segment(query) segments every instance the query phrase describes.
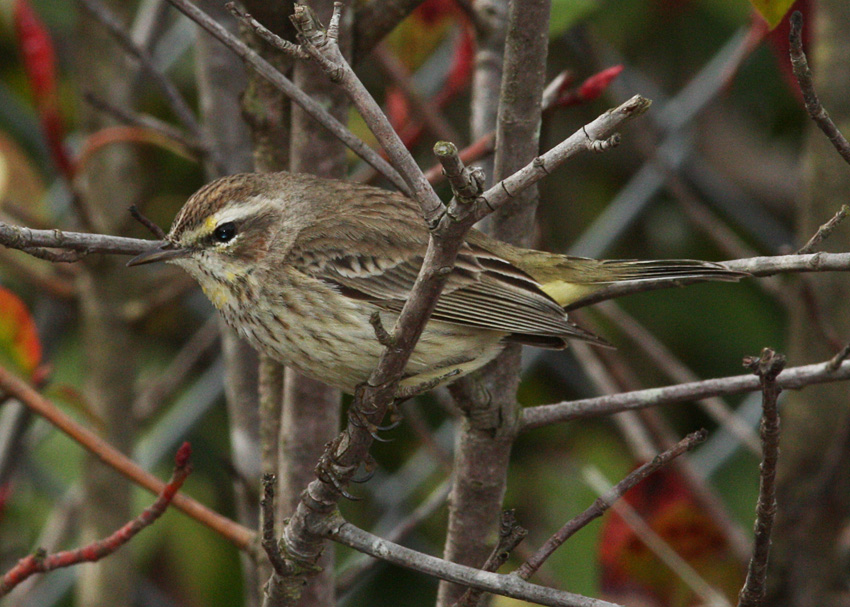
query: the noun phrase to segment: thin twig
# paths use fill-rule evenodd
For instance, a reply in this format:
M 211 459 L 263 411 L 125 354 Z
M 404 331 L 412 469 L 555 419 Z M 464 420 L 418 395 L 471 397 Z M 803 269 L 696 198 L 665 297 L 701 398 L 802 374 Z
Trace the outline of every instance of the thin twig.
M 157 224 L 142 214 L 138 207 L 134 204 L 129 207 L 129 212 L 132 217 L 150 231 L 158 240 L 166 240 L 166 232 Z
M 74 263 L 81 260 L 88 253 L 85 251 L 71 250 L 63 250 L 55 251 L 40 247 L 27 247 L 20 250 L 36 258 L 56 263 Z
M 190 461 L 191 448 L 187 442 L 178 449 L 175 459 L 175 468 L 170 479 L 162 488 L 155 502 L 134 519 L 126 524 L 109 536 L 81 548 L 50 554 L 41 549 L 19 561 L 16 566 L 7 572 L 0 582 L 0 596 L 4 596 L 19 584 L 36 573 L 43 573 L 85 562 L 96 562 L 113 553 L 128 542 L 143 529 L 151 525 L 163 514 L 182 486 L 192 469 Z
M 744 366 L 750 369 L 758 378 L 761 386 L 763 397 L 762 403 L 763 409 L 761 433 L 763 455 L 760 471 L 759 495 L 757 502 L 753 554 L 749 564 L 746 581 L 739 595 L 738 607 L 757 607 L 763 603 L 767 591 L 766 582 L 772 530 L 776 512 L 776 475 L 779 451 L 780 425 L 777 400 L 782 389 L 777 381 L 777 377 L 785 367 L 786 361 L 784 356 L 768 348 L 764 348 L 759 358 L 747 357 L 744 361 Z
M 815 234 L 811 237 L 807 243 L 795 253 L 799 255 L 812 253 L 824 240 L 830 236 L 833 231 L 845 218 L 850 210 L 850 206 L 844 204 L 828 222 L 819 227 Z
M 850 343 L 848 343 L 831 359 L 826 363 L 826 369 L 830 371 L 830 372 L 834 372 L 838 370 L 844 361 L 850 357 Z
M 635 533 L 642 543 L 648 547 L 664 564 L 702 600 L 703 604 L 715 607 L 730 607 L 728 600 L 679 554 L 656 532 L 652 528 L 627 501 L 618 501 L 613 503 L 612 508 Z M 610 490 L 611 486 L 602 473 L 595 467 L 587 467 L 584 472 L 585 481 L 598 493 L 602 494 Z
M 94 108 L 113 117 L 119 121 L 127 125 L 140 127 L 154 131 L 184 147 L 200 157 L 209 157 L 210 150 L 207 146 L 207 142 L 195 140 L 179 129 L 164 121 L 146 114 L 135 113 L 113 104 L 92 92 L 85 92 L 83 96 L 85 101 Z
M 803 17 L 801 11 L 796 11 L 791 15 L 789 36 L 791 65 L 802 93 L 807 112 L 845 161 L 850 163 L 850 144 L 834 123 L 820 101 L 815 90 L 812 76 L 802 44 L 802 33 Z
M 527 408 L 523 410 L 521 425 L 522 431 L 575 419 L 608 415 L 617 412 L 692 401 L 712 396 L 730 395 L 756 391 L 760 386 L 758 378 L 749 374 L 679 384 L 660 388 L 654 388 Z M 844 361 L 835 371 L 830 370 L 825 362 L 788 368 L 779 375 L 776 382 L 784 389 L 799 389 L 810 385 L 850 380 L 850 361 Z
M 158 69 L 153 58 L 148 50 L 139 46 L 116 16 L 104 5 L 98 0 L 78 0 L 79 5 L 106 28 L 125 51 L 139 61 L 140 65 L 149 75 L 160 90 L 171 108 L 175 114 L 197 141 L 204 141 L 204 133 L 190 107 L 177 88 L 163 72 Z M 205 146 L 208 152 L 210 146 Z
M 690 434 L 669 449 L 657 455 L 651 460 L 633 471 L 609 490 L 595 500 L 593 504 L 582 513 L 569 521 L 557 532 L 550 537 L 530 558 L 517 569 L 516 574 L 523 579 L 529 579 L 554 552 L 579 530 L 600 516 L 611 507 L 614 502 L 619 499 L 630 489 L 673 460 L 686 452 L 691 450 L 704 441 L 707 436 L 707 431 L 701 430 Z
M 514 510 L 507 510 L 502 512 L 499 533 L 499 540 L 493 551 L 481 568 L 483 571 L 496 572 L 507 560 L 511 554 L 527 535 L 528 531 L 517 523 Z M 484 591 L 480 589 L 468 588 L 458 600 L 453 607 L 476 607 Z

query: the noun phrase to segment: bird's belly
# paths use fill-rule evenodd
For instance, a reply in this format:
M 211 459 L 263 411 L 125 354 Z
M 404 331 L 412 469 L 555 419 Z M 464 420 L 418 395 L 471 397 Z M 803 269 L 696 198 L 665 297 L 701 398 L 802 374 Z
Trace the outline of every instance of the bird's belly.
M 225 319 L 255 348 L 273 358 L 306 374 L 350 393 L 361 383 L 366 381 L 376 366 L 383 348 L 377 339 L 370 317 L 378 308 L 368 303 L 350 299 L 328 288 L 322 292 L 288 292 L 275 306 L 240 306 L 238 310 L 227 307 L 222 309 Z M 408 383 L 415 383 L 419 375 L 425 381 L 441 375 L 440 370 L 457 367 L 463 375 L 491 361 L 503 348 L 501 341 L 504 333 L 473 328 L 432 320 L 426 327 L 405 369 L 405 375 L 411 377 Z M 390 332 L 398 315 L 387 312 L 380 312 L 383 325 Z

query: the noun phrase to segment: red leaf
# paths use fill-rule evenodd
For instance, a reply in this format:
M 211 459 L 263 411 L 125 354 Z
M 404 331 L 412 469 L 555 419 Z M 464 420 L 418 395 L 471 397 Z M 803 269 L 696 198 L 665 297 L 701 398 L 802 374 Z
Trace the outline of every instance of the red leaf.
M 586 79 L 578 88 L 578 97 L 583 101 L 591 101 L 597 99 L 610 85 L 613 81 L 623 70 L 623 65 L 617 65 L 605 69 Z
M 72 178 L 73 166 L 64 144 L 65 128 L 59 111 L 54 48 L 50 34 L 33 9 L 28 0 L 15 0 L 13 12 L 13 22 L 29 85 L 35 101 L 49 149 L 59 171 L 68 179 Z
M 804 49 L 807 53 L 811 45 L 811 37 L 814 31 L 813 27 L 815 9 L 812 0 L 796 0 L 780 23 L 766 35 L 769 44 L 775 56 L 785 81 L 796 96 L 802 103 L 802 96 L 799 90 L 799 86 L 793 74 L 789 56 L 789 37 L 790 29 L 789 16 L 798 9 L 803 15 L 803 21 L 802 40 Z M 755 17 L 754 20 L 766 24 L 760 17 Z
M 660 537 L 708 581 L 730 597 L 734 597 L 743 580 L 743 570 L 733 556 L 720 529 L 701 509 L 680 474 L 669 468 L 658 472 L 629 491 L 624 498 Z M 668 605 L 683 597 L 684 589 L 681 582 L 654 554 L 617 513 L 612 511 L 606 516 L 600 539 L 599 560 L 602 570 L 601 585 L 607 596 L 612 597 L 628 594 L 641 596 L 652 602 Z M 688 600 L 677 604 L 689 604 Z

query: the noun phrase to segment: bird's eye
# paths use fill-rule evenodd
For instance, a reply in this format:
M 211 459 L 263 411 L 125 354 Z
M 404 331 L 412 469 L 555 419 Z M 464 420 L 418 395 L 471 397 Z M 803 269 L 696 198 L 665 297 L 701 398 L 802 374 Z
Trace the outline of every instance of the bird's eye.
M 222 243 L 226 243 L 232 240 L 237 235 L 237 229 L 235 223 L 231 222 L 226 222 L 217 226 L 213 232 L 213 237 L 216 242 Z

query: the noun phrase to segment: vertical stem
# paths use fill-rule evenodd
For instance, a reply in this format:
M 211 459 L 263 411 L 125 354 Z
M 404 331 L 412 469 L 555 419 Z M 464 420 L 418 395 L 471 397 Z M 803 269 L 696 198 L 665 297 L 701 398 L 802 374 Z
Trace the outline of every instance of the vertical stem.
M 847 388 L 836 385 L 813 386 L 804 393 L 788 392 L 783 405 L 783 445 L 777 483 L 778 498 L 781 508 L 776 519 L 767 602 L 797 607 L 833 604 L 843 596 L 845 574 L 840 563 L 844 553 L 842 534 L 850 517 L 850 494 L 846 491 L 850 478 L 850 454 L 841 429 L 848 425 Z M 814 14 L 809 61 L 814 75 L 814 84 L 821 101 L 838 128 L 846 135 L 850 132 L 850 73 L 846 68 L 850 59 L 850 4 L 841 0 L 822 0 Z M 797 241 L 804 244 L 846 199 L 850 178 L 847 165 L 821 131 L 810 122 L 801 164 L 802 182 L 797 206 Z M 846 312 L 846 302 L 850 294 L 850 284 L 837 275 L 805 277 L 821 310 L 821 319 L 839 335 L 850 335 L 850 317 Z M 812 313 L 801 295 L 790 314 L 789 359 L 801 364 L 830 358 L 836 352 L 824 339 L 814 338 Z M 847 251 L 850 241 L 846 228 L 831 234 L 828 247 Z
M 225 389 L 232 457 L 233 464 L 239 476 L 234 483 L 238 521 L 248 527 L 256 528 L 259 522 L 258 509 L 258 495 L 260 471 L 260 456 L 258 370 L 258 354 L 221 321 L 222 349 L 225 361 Z M 241 116 L 240 97 L 247 83 L 242 64 L 235 55 L 205 32 L 199 29 L 196 44 L 196 66 L 202 124 L 223 165 L 221 169 L 228 174 L 250 171 L 252 167 L 250 132 Z M 256 563 L 246 554 L 241 554 L 246 607 L 259 606 L 261 579 Z M 235 20 L 216 0 L 198 0 L 200 8 L 234 33 L 237 28 Z M 210 180 L 221 175 L 208 162 L 207 175 Z
M 288 369 L 285 374 L 283 415 L 281 425 L 279 460 L 280 501 L 286 517 L 293 512 L 302 492 L 315 476 L 314 470 L 326 443 L 336 436 L 339 426 L 340 392 L 326 385 Z M 290 169 L 294 172 L 309 172 L 323 177 L 344 178 L 346 174 L 346 151 L 344 146 L 295 105 L 292 110 L 290 157 Z M 295 64 L 293 78 L 297 86 L 317 100 L 339 120 L 345 122 L 348 110 L 345 94 L 338 85 L 332 83 L 315 63 L 302 61 Z M 302 594 L 300 604 L 306 607 L 327 607 L 335 604 L 334 587 L 334 545 L 328 541 L 319 563 L 323 571 L 312 578 Z M 340 49 L 347 56 L 351 38 L 352 11 L 344 11 L 340 29 Z M 333 0 L 315 0 L 310 3 L 322 22 L 327 26 L 333 9 Z
M 499 515 L 506 486 L 509 459 L 519 415 L 516 393 L 519 381 L 520 347 L 512 346 L 481 372 L 459 382 L 452 392 L 466 415 L 458 444 L 445 556 L 449 560 L 473 566 L 483 565 L 498 528 Z M 497 138 L 493 178 L 497 182 L 524 166 L 538 155 L 542 95 L 548 46 L 549 0 L 525 0 L 511 2 L 507 15 L 507 33 L 504 42 L 504 61 L 498 60 L 495 47 L 501 27 L 491 19 L 507 7 L 496 3 L 476 4 L 478 10 L 489 7 L 488 17 L 493 28 L 485 41 L 479 40 L 474 91 L 479 85 L 491 87 L 473 100 L 473 139 L 496 128 Z M 537 200 L 537 188 L 530 188 L 489 218 L 485 227 L 496 237 L 518 244 L 530 243 Z M 464 589 L 441 582 L 438 605 L 445 606 L 454 603 Z M 501 81 L 497 114 L 492 100 L 483 98 Z
M 86 396 L 96 416 L 101 420 L 105 439 L 125 453 L 132 448 L 134 423 L 126 407 L 134 401 L 133 385 L 136 369 L 132 332 L 121 313 L 129 296 L 127 272 L 122 259 L 96 256 L 86 260 L 77 285 L 81 306 L 83 351 L 87 360 Z M 142 194 L 143 174 L 133 149 L 115 145 L 93 157 L 79 183 L 82 202 L 97 231 L 118 234 L 126 224 L 126 209 Z M 79 14 L 78 35 L 74 37 L 77 68 L 86 77 L 86 88 L 114 105 L 131 109 L 134 104 L 131 87 L 135 73 L 127 64 L 124 54 L 105 31 L 84 14 Z M 81 511 L 81 545 L 109 534 L 131 518 L 129 483 L 87 454 L 83 474 L 84 506 Z M 133 566 L 130 552 L 121 552 L 83 569 L 77 591 L 78 604 L 87 607 L 103 607 L 132 604 Z M 83 132 L 95 132 L 112 122 L 83 103 L 80 108 Z M 131 7 L 122 2 L 110 1 L 109 8 L 124 22 L 129 20 Z

